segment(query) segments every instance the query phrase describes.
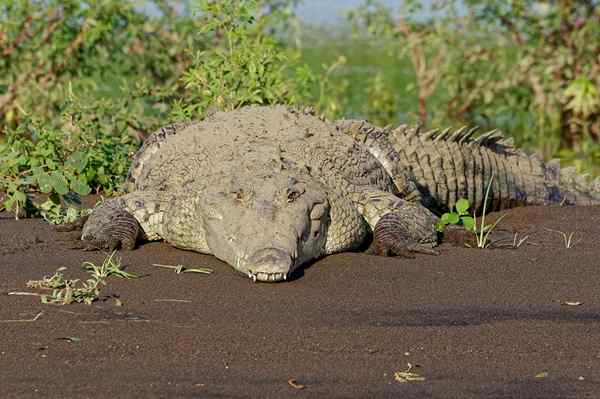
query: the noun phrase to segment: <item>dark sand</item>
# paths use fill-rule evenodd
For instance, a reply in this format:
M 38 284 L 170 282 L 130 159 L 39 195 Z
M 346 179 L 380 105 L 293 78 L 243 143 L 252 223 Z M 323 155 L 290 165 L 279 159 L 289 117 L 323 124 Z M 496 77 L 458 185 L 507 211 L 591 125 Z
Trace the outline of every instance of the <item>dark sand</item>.
M 372 257 L 361 253 L 345 253 L 321 259 L 290 283 L 254 284 L 211 256 L 174 249 L 162 243 L 151 243 L 121 255 L 128 270 L 144 274 L 144 278 L 129 281 L 111 277 L 105 294 L 119 297 L 124 306 L 116 306 L 113 298 L 89 306 L 81 304 L 64 306 L 41 305 L 38 297 L 6 295 L 12 291 L 27 291 L 26 282 L 53 273 L 59 266 L 68 266 L 67 275 L 83 277 L 79 264 L 87 260 L 101 262 L 105 253 L 66 249 L 49 226 L 41 220 L 14 221 L 6 214 L 0 216 L 0 398 L 168 398 L 172 397 L 221 398 L 348 397 L 445 398 L 600 398 L 600 208 L 533 207 L 512 210 L 500 226 L 511 231 L 529 232 L 530 238 L 520 249 L 473 249 L 447 244 L 441 245 L 441 256 L 419 255 L 414 259 Z M 214 267 L 213 275 L 179 274 L 151 266 L 151 262 Z M 420 366 L 411 369 L 426 380 L 402 384 L 394 379 L 394 372 L 407 370 L 407 363 Z M 546 228 L 575 233 L 575 247 L 566 250 L 561 235 Z M 292 378 L 305 389 L 296 389 L 287 382 Z M 564 301 L 583 302 L 578 306 L 565 305 Z M 79 342 L 69 342 L 65 337 L 78 337 Z M 546 371 L 545 379 L 535 376 Z

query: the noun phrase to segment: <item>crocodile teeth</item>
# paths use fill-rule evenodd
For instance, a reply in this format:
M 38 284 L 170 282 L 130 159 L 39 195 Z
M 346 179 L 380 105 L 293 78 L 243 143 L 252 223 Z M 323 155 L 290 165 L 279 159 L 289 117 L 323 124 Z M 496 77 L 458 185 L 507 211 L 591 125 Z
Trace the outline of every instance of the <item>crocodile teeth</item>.
M 254 273 L 249 271 L 248 276 L 248 277 L 253 280 L 253 282 L 259 281 L 268 282 L 275 282 L 285 280 L 287 280 L 287 274 L 285 273 L 266 273 L 258 272 Z

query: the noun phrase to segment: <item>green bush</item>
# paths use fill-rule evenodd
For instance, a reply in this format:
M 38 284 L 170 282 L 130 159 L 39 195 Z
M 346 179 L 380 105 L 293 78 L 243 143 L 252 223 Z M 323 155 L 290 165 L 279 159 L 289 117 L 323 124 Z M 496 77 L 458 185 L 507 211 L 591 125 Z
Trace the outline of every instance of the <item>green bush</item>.
M 125 177 L 131 155 L 139 145 L 140 141 L 167 118 L 169 111 L 169 91 L 191 62 L 186 49 L 203 45 L 194 34 L 197 21 L 187 14 L 176 12 L 165 0 L 150 1 L 145 4 L 156 9 L 151 15 L 135 3 L 112 0 L 29 1 L 7 0 L 0 7 L 0 141 L 0 209 L 14 211 L 17 216 L 39 214 L 57 223 L 78 213 L 62 209 L 61 204 L 75 204 L 78 196 L 93 192 L 113 193 Z M 32 202 L 32 193 L 48 193 L 49 200 L 40 205 Z
M 122 113 L 121 103 L 102 101 L 87 103 L 71 95 L 62 118 L 66 123 L 61 127 L 54 127 L 41 120 L 32 118 L 22 121 L 16 129 L 9 129 L 0 145 L 0 193 L 4 193 L 4 198 L 0 204 L 0 210 L 14 211 L 17 216 L 35 213 L 31 196 L 35 192 L 48 193 L 50 203 L 46 203 L 40 210 L 56 212 L 56 206 L 64 202 L 73 203 L 78 195 L 87 195 L 92 191 L 110 194 L 118 189 L 123 181 L 129 166 L 131 154 L 139 147 L 139 140 L 128 133 L 128 112 Z
M 184 88 L 182 94 L 174 103 L 172 119 L 201 119 L 209 109 L 220 110 L 229 110 L 252 104 L 287 104 L 299 102 L 307 98 L 307 83 L 312 80 L 310 75 L 302 74 L 302 70 L 295 62 L 296 55 L 293 50 L 284 47 L 273 35 L 268 33 L 267 28 L 273 24 L 273 14 L 260 12 L 274 2 L 251 0 L 199 0 L 199 17 L 202 22 L 199 32 L 204 41 L 215 44 L 210 48 L 195 52 L 191 67 L 183 74 L 182 81 Z
M 198 21 L 184 14 L 179 14 L 169 7 L 166 1 L 148 1 L 145 5 L 161 10 L 151 14 L 136 6 L 136 2 L 113 0 L 64 0 L 33 1 L 7 0 L 0 7 L 0 118 L 0 136 L 7 127 L 16 127 L 30 115 L 34 115 L 45 123 L 60 126 L 61 105 L 69 90 L 79 95 L 85 93 L 87 98 L 118 100 L 137 85 L 152 88 L 153 94 L 161 93 L 172 86 L 191 62 L 187 49 L 204 45 L 194 33 Z M 131 133 L 143 133 L 161 121 L 167 104 L 158 104 L 145 97 L 129 104 L 131 112 Z

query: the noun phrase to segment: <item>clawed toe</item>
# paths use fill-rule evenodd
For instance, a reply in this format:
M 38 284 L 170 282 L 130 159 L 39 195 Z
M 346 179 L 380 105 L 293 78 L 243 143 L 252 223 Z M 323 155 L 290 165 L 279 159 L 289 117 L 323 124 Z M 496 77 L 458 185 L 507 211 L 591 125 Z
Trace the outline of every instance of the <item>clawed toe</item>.
M 393 256 L 398 256 L 411 259 L 415 258 L 414 253 L 410 251 L 407 247 L 396 247 L 396 248 L 386 245 L 378 240 L 374 240 L 366 252 L 367 254 L 371 255 L 388 257 Z
M 408 246 L 408 251 L 415 253 L 427 254 L 428 255 L 436 255 L 434 256 L 441 255 L 439 251 L 434 249 L 429 246 L 427 246 L 419 244 L 416 244 Z

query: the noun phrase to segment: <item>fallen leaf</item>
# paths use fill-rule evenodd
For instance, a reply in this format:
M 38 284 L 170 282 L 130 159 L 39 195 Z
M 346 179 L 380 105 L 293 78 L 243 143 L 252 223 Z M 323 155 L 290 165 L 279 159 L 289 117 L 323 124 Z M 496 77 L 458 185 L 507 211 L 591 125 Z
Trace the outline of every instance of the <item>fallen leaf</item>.
M 61 340 L 62 340 L 70 342 L 80 342 L 81 340 L 81 338 L 73 336 L 74 337 L 61 337 L 56 339 Z
M 397 382 L 401 383 L 418 382 L 425 381 L 425 378 L 416 373 L 413 373 L 408 371 L 402 372 L 398 371 L 394 373 L 394 378 Z
M 416 373 L 410 371 L 415 367 L 421 367 L 418 365 L 414 365 L 410 363 L 407 363 L 407 368 L 404 372 L 398 371 L 394 373 L 394 379 L 398 382 L 403 383 L 424 381 L 425 378 Z
M 300 390 L 305 388 L 305 385 L 298 383 L 295 378 L 294 380 L 293 378 L 287 381 L 290 386 L 296 389 Z
M 541 372 L 535 375 L 536 380 L 537 379 L 543 379 L 548 377 L 548 372 Z

